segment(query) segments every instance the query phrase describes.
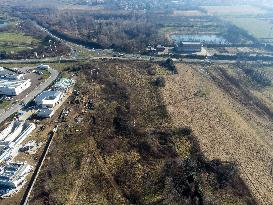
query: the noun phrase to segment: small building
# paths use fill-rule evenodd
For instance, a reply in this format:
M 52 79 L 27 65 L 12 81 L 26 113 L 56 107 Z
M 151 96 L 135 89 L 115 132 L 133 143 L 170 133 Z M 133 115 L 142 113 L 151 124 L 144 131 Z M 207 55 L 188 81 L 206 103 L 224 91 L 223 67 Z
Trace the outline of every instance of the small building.
M 37 142 L 32 140 L 33 141 L 30 141 L 27 143 L 21 146 L 19 149 L 20 152 L 25 152 L 26 153 L 36 148 L 38 148 L 38 143 Z
M 16 80 L 0 79 L 0 94 L 10 96 L 14 96 L 18 95 L 31 86 L 31 82 L 30 79 L 26 80 Z
M 17 189 L 24 181 L 28 173 L 29 173 L 32 171 L 32 167 L 26 163 L 7 163 L 0 172 L 0 189 L 6 189 L 4 188 L 13 189 Z
M 46 70 L 50 69 L 50 66 L 49 65 L 45 65 L 41 64 L 42 65 L 39 65 L 35 68 L 38 70 Z
M 55 91 L 54 90 L 50 91 L 45 91 L 43 92 L 34 99 L 36 100 L 34 100 L 37 105 L 41 107 L 45 107 L 52 108 L 56 106 L 61 100 L 63 96 L 63 92 L 59 91 Z
M 181 52 L 188 53 L 192 53 L 201 52 L 203 44 L 199 42 L 182 42 L 178 44 L 174 47 L 174 52 L 181 53 Z
M 54 109 L 46 108 L 42 108 L 41 110 L 40 108 L 36 114 L 37 117 L 42 118 L 51 118 L 54 114 L 55 113 Z

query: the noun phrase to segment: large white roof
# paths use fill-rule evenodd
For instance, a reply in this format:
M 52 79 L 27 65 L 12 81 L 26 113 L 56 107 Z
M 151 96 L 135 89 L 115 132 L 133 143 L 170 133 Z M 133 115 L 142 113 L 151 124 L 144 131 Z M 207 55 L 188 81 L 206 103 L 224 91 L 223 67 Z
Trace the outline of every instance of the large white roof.
M 0 88 L 3 87 L 15 88 L 22 85 L 23 84 L 27 81 L 30 81 L 28 80 L 7 80 L 1 79 L 0 82 Z
M 50 100 L 55 100 L 53 99 L 60 97 L 58 96 L 62 95 L 62 92 L 58 91 L 43 91 L 41 94 L 36 97 L 35 101 Z

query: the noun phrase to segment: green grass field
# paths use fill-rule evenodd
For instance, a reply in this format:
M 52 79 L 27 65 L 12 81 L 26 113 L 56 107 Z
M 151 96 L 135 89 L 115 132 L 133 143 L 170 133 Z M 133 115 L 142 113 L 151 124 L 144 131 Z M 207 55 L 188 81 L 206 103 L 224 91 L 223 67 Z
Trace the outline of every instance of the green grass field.
M 0 105 L 0 109 L 5 109 L 10 105 L 10 101 L 7 101 L 5 100 L 1 102 Z
M 30 36 L 25 35 L 22 33 L 0 32 L 0 51 L 5 51 L 8 53 L 15 53 L 20 51 L 25 50 L 31 49 L 36 46 L 40 43 L 39 40 L 34 38 Z
M 238 27 L 250 32 L 248 33 L 259 39 L 268 38 L 273 38 L 273 24 L 268 20 L 262 20 L 257 18 L 245 17 L 239 18 L 231 17 L 229 18 L 225 18 L 225 20 L 227 20 L 232 23 Z
M 239 16 L 246 15 L 250 16 L 262 14 L 266 13 L 266 11 L 261 8 L 254 6 L 248 5 L 244 5 L 228 6 L 222 5 L 224 6 L 202 6 L 202 8 L 206 10 L 208 13 L 209 14 L 219 16 Z

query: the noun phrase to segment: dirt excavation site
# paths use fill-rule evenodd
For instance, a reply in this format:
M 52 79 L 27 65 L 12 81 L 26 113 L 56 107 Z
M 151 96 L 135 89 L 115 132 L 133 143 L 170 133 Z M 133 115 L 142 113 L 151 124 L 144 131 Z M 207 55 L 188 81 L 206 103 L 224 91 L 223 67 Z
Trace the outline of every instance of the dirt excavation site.
M 265 82 L 272 80 L 272 67 L 258 67 L 251 65 L 222 65 L 178 64 L 177 67 L 178 74 L 166 76 L 166 87 L 162 89 L 164 101 L 168 111 L 175 126 L 180 127 L 191 127 L 200 145 L 201 149 L 209 160 L 218 159 L 224 161 L 235 162 L 238 166 L 240 174 L 252 193 L 258 204 L 263 204 L 268 205 L 273 204 L 273 130 L 273 104 L 272 85 Z

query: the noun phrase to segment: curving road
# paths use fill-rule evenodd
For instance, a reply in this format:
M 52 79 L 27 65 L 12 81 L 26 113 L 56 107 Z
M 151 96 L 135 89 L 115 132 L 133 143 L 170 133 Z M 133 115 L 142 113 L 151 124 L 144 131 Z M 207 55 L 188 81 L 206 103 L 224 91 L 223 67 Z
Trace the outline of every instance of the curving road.
M 123 57 L 102 56 L 98 57 L 91 57 L 87 59 L 92 60 L 110 60 L 114 59 L 121 60 L 129 60 L 146 61 L 161 62 L 165 60 L 165 57 L 153 57 L 144 55 L 136 54 L 123 54 Z M 45 59 L 35 59 L 13 60 L 0 60 L 0 63 L 31 63 L 62 62 L 69 61 L 74 62 L 72 61 L 88 60 L 86 59 L 73 59 L 47 58 Z M 53 69 L 50 69 L 51 75 L 49 79 L 45 82 L 33 90 L 24 100 L 25 104 L 29 102 L 37 95 L 49 86 L 58 76 L 59 72 Z M 197 63 L 211 63 L 230 64 L 234 64 L 238 61 L 230 60 L 213 60 L 207 61 L 208 60 L 191 59 L 178 59 L 174 58 L 173 60 L 176 62 Z M 48 34 L 50 36 L 64 43 L 72 49 L 76 46 L 76 47 L 80 47 L 90 51 L 94 51 L 96 49 L 91 49 L 65 40 L 58 37 L 45 28 L 37 24 L 36 25 L 37 27 Z M 19 111 L 23 108 L 20 104 L 16 104 L 11 108 L 7 111 L 0 111 L 0 123 L 2 122 L 14 113 Z M 97 49 L 96 51 L 101 51 L 101 49 Z

